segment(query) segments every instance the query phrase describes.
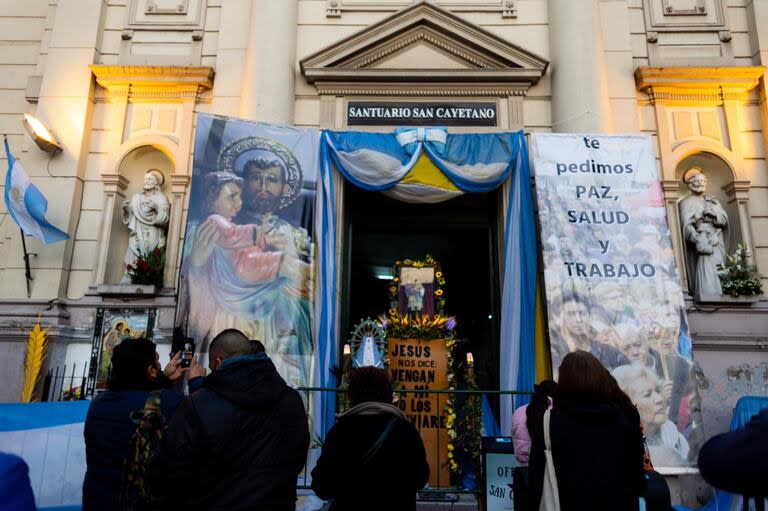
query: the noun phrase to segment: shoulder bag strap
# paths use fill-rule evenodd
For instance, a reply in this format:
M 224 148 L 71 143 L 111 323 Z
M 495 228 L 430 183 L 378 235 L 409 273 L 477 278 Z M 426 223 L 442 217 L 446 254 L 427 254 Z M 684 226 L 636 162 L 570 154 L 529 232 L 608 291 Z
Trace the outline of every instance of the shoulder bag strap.
M 366 468 L 381 448 L 384 442 L 396 423 L 398 417 L 393 417 L 390 418 L 382 432 L 374 443 L 363 456 L 361 462 L 361 468 Z
M 550 426 L 550 420 L 551 410 L 549 409 L 545 411 L 543 421 L 545 446 L 545 448 L 551 452 L 552 451 L 551 447 Z

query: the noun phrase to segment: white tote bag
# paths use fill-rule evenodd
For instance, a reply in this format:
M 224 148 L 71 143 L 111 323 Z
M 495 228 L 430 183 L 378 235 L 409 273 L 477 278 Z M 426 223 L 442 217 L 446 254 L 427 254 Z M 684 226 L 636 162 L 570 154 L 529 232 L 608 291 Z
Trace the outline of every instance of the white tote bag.
M 548 409 L 545 413 L 543 420 L 545 447 L 545 465 L 542 496 L 540 502 L 539 511 L 560 511 L 559 492 L 551 448 L 550 427 L 550 416 L 551 410 Z

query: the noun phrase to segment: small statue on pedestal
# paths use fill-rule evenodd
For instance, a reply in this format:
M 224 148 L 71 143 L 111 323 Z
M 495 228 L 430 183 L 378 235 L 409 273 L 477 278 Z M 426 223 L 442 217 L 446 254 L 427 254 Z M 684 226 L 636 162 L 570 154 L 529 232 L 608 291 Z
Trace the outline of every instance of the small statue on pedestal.
M 697 297 L 722 295 L 722 289 L 718 271 L 720 265 L 724 264 L 726 258 L 725 233 L 727 233 L 728 215 L 716 198 L 706 194 L 707 178 L 699 167 L 693 167 L 685 172 L 683 179 L 692 194 L 680 202 L 679 208 L 685 248 L 689 290 Z
M 124 258 L 125 265 L 133 264 L 139 257 L 143 257 L 155 249 L 164 249 L 166 242 L 165 229 L 169 223 L 170 209 L 170 204 L 167 198 L 161 191 L 161 187 L 164 181 L 164 175 L 157 169 L 152 169 L 146 172 L 143 182 L 143 190 L 124 202 L 122 210 L 122 217 L 130 232 L 129 239 L 129 245 Z M 122 278 L 122 283 L 131 283 L 127 270 Z

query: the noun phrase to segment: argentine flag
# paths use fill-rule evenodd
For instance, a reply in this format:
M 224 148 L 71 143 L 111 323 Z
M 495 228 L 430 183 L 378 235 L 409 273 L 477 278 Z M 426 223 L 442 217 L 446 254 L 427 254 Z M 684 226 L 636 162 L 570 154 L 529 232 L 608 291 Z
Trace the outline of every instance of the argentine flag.
M 8 169 L 5 182 L 5 201 L 8 212 L 21 229 L 24 234 L 32 236 L 47 244 L 69 239 L 68 234 L 51 225 L 45 218 L 48 202 L 36 186 L 32 184 L 29 177 L 20 164 L 11 154 L 7 139 L 5 139 L 5 146 L 8 162 Z

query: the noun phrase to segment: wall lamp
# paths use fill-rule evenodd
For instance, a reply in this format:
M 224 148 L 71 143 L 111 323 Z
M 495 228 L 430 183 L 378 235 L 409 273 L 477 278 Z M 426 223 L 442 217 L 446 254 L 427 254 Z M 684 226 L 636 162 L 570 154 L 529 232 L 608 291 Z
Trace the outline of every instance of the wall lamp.
M 35 117 L 25 113 L 23 121 L 24 126 L 27 132 L 32 138 L 38 147 L 43 151 L 55 155 L 62 151 L 61 147 L 54 136 L 44 123 Z

